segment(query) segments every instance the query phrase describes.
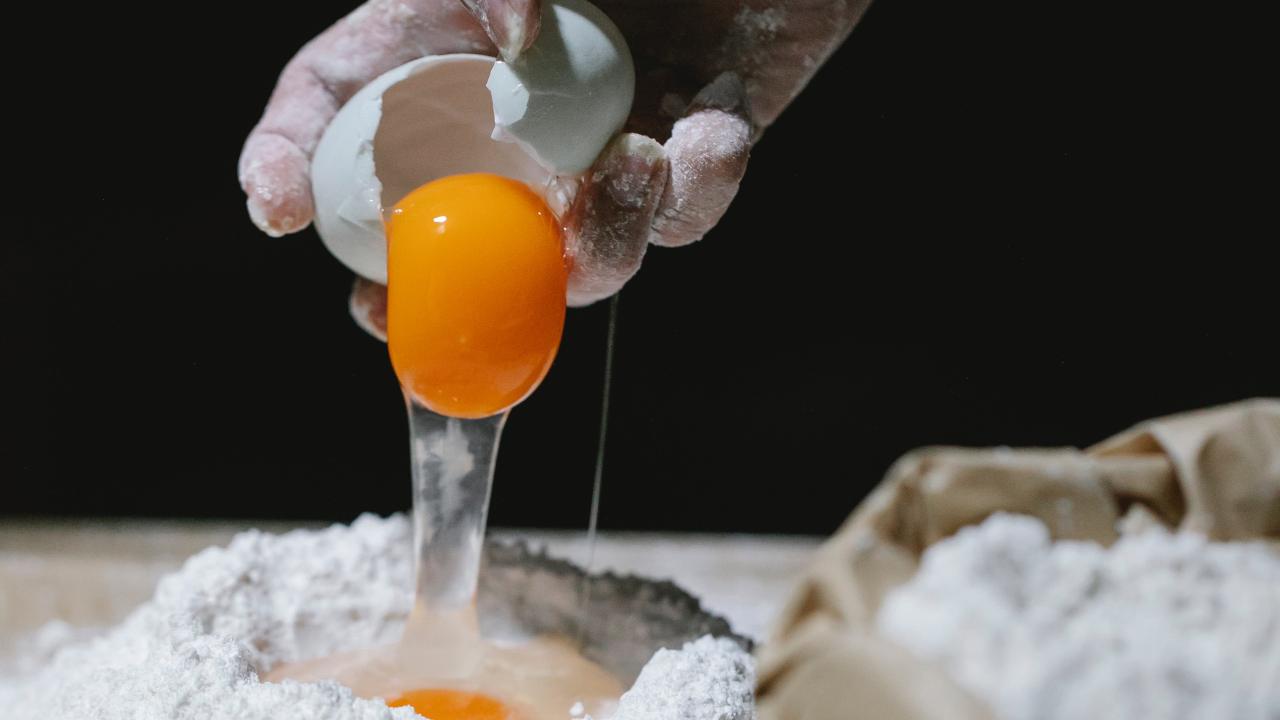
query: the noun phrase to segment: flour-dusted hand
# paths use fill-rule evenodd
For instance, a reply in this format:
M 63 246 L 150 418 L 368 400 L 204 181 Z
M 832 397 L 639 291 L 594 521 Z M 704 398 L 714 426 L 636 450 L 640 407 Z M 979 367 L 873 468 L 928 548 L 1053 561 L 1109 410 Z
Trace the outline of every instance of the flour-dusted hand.
M 736 193 L 753 141 L 782 111 L 851 30 L 870 0 L 692 0 L 680 3 L 655 3 L 650 0 L 597 0 L 598 4 L 623 31 L 636 63 L 637 93 L 625 133 L 609 145 L 588 173 L 568 214 L 569 246 L 576 258 L 567 298 L 572 305 L 586 304 L 615 293 L 637 271 L 648 243 L 674 247 L 698 240 L 717 223 Z M 275 237 L 300 230 L 310 224 L 314 212 L 309 173 L 311 155 L 331 117 L 356 91 L 383 72 L 423 55 L 468 52 L 515 57 L 536 39 L 541 8 L 537 0 L 371 0 L 305 46 L 285 68 L 262 119 L 250 134 L 240 159 L 239 174 L 251 218 L 265 232 Z M 374 303 L 353 299 L 353 309 L 378 306 Z M 365 317 L 361 325 L 376 329 L 377 320 Z
M 249 214 L 257 226 L 269 235 L 278 236 L 298 231 L 310 224 L 314 213 L 310 177 L 310 159 L 327 125 L 343 104 L 360 88 L 389 69 L 424 55 L 462 52 L 493 53 L 493 45 L 464 6 L 454 0 L 373 0 L 347 16 L 302 48 L 283 71 L 263 116 L 246 141 L 239 162 L 239 179 L 246 194 Z

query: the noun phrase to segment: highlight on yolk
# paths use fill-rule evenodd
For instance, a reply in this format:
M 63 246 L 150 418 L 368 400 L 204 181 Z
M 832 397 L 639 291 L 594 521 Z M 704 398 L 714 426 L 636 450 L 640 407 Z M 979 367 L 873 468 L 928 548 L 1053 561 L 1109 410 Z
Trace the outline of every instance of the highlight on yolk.
M 469 692 L 441 689 L 414 690 L 388 703 L 390 707 L 411 707 L 418 714 L 431 720 L 520 720 L 520 716 L 500 702 L 488 696 Z
M 415 189 L 395 205 L 387 222 L 388 254 L 387 333 L 392 365 L 403 387 L 420 403 L 442 415 L 465 418 L 487 417 L 505 410 L 523 400 L 544 379 L 558 348 L 564 324 L 568 264 L 559 222 L 541 198 L 525 184 L 488 173 L 448 176 Z

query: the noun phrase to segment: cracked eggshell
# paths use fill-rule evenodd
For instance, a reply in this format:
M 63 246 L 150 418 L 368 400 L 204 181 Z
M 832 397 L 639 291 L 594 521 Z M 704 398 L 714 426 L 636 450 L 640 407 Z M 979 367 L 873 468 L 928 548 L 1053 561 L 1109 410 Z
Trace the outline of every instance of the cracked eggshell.
M 557 174 L 576 174 L 586 171 L 629 116 L 634 96 L 635 78 L 631 55 L 622 34 L 602 11 L 584 0 L 551 0 L 543 5 L 540 33 L 532 46 L 513 63 L 496 62 L 488 79 L 494 110 L 495 136 L 516 142 L 537 158 L 542 165 Z
M 493 58 L 478 55 L 454 54 L 426 57 L 390 70 L 359 91 L 336 115 L 317 146 L 312 163 L 312 181 L 316 212 L 315 227 L 328 250 L 357 274 L 385 285 L 387 277 L 383 213 L 410 191 L 432 180 L 459 173 L 488 172 L 519 180 L 546 194 L 553 193 L 552 175 L 519 146 L 492 139 L 494 110 L 484 84 L 495 62 Z M 553 210 L 563 209 L 564 197 L 546 197 Z

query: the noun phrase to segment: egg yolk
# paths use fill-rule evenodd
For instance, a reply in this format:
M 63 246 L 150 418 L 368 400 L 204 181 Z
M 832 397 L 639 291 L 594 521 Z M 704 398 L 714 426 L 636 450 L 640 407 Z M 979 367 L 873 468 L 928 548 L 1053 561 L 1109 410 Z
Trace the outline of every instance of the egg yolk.
M 524 399 L 543 380 L 556 354 L 563 329 L 568 266 L 560 224 L 541 198 L 525 184 L 488 173 L 449 176 L 416 188 L 394 206 L 387 221 L 388 257 L 387 334 L 391 361 L 402 386 L 419 402 L 439 414 L 463 418 L 482 418 L 504 411 Z
M 488 696 L 469 692 L 441 689 L 414 690 L 388 703 L 390 707 L 410 707 L 418 714 L 431 720 L 520 720 L 519 716 L 500 702 Z

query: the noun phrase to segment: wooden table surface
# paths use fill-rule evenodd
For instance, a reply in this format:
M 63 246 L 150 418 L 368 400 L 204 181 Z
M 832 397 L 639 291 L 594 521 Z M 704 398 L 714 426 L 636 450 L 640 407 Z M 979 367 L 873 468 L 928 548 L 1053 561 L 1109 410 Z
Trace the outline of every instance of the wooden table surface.
M 0 520 L 0 643 L 56 618 L 75 624 L 101 625 L 115 622 L 148 597 L 161 576 L 179 567 L 185 558 L 207 546 L 224 544 L 237 532 L 252 527 L 277 532 L 304 526 L 291 523 L 159 521 L 145 520 L 79 522 Z M 793 536 L 602 532 L 596 544 L 594 568 L 673 580 L 701 598 L 704 606 L 727 617 L 739 633 L 762 639 L 820 538 Z M 584 564 L 588 553 L 584 532 L 496 529 L 494 535 L 504 539 L 522 538 L 536 545 L 545 545 L 550 554 Z

